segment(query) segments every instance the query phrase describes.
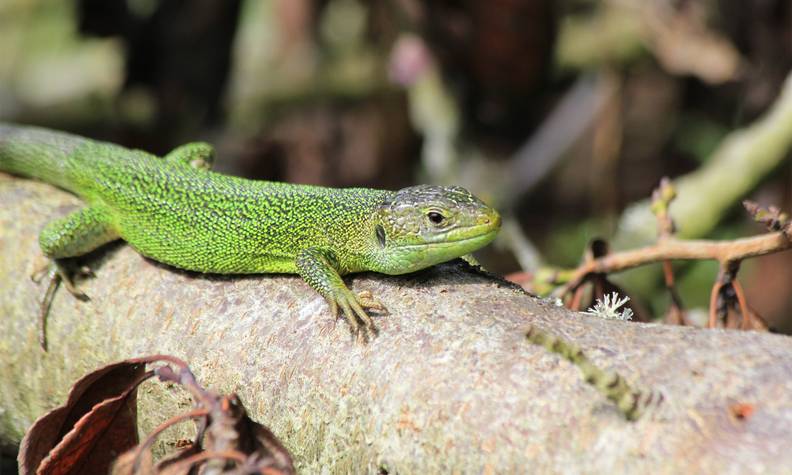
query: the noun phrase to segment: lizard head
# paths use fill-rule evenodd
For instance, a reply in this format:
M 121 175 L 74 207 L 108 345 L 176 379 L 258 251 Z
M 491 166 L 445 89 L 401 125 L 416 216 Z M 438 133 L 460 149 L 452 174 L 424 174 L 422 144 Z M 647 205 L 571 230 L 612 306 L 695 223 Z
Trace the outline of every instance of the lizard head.
M 402 189 L 390 195 L 380 204 L 374 229 L 376 264 L 374 271 L 387 274 L 402 274 L 418 270 L 465 255 L 484 246 L 493 240 L 500 227 L 501 219 L 499 214 L 465 189 L 458 186 L 419 185 Z

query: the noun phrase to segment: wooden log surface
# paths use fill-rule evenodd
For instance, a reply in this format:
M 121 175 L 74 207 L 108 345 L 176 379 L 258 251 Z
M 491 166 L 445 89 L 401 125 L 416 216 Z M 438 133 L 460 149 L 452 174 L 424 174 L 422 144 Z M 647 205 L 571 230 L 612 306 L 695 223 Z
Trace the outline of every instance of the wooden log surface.
M 348 278 L 354 291 L 371 290 L 391 312 L 376 319 L 381 336 L 364 348 L 351 341 L 345 322 L 334 323 L 323 300 L 296 276 L 218 277 L 181 272 L 147 260 L 122 243 L 109 246 L 87 259 L 97 276 L 80 284 L 92 300 L 82 303 L 61 289 L 54 300 L 47 328 L 49 352 L 42 352 L 37 341 L 37 307 L 45 288 L 28 277 L 43 262 L 36 235 L 47 221 L 79 206 L 78 199 L 47 185 L 0 174 L 0 443 L 16 443 L 35 418 L 63 401 L 70 385 L 85 372 L 111 361 L 154 353 L 169 353 L 187 360 L 203 385 L 224 392 L 237 392 L 255 419 L 270 427 L 292 452 L 301 472 L 480 473 L 791 473 L 792 457 L 792 338 L 778 335 L 606 321 L 560 309 L 456 262 L 411 275 L 394 277 L 364 274 Z M 530 324 L 576 342 L 599 365 L 621 373 L 637 386 L 663 391 L 665 402 L 635 424 L 625 421 L 609 402 L 582 380 L 575 366 L 525 341 L 524 334 Z M 140 419 L 143 432 L 190 404 L 184 391 L 149 382 L 140 391 Z M 191 433 L 191 427 L 165 433 L 165 445 Z M 738 417 L 737 408 L 750 408 L 745 418 Z

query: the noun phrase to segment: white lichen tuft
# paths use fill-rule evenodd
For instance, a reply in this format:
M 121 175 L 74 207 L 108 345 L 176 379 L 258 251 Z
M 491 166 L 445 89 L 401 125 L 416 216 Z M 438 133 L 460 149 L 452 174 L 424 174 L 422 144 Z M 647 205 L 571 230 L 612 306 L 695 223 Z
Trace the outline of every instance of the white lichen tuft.
M 622 311 L 618 310 L 627 303 L 631 299 L 626 296 L 620 299 L 618 292 L 614 292 L 610 295 L 605 295 L 602 300 L 598 299 L 593 307 L 589 309 L 584 313 L 606 319 L 627 320 L 631 320 L 633 313 L 630 308 L 626 308 Z

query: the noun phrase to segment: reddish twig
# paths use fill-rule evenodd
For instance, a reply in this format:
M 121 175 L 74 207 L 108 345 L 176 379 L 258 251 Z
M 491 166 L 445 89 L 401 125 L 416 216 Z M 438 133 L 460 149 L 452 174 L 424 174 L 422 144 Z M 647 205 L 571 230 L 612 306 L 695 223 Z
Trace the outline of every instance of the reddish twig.
M 752 313 L 749 309 L 747 304 L 741 284 L 736 279 L 731 282 L 731 285 L 735 293 L 742 317 L 741 326 L 740 324 L 741 329 L 746 330 L 751 328 Z
M 571 300 L 566 307 L 574 311 L 580 311 L 582 303 L 582 299 L 585 293 L 584 281 L 578 287 L 574 289 Z
M 213 459 L 223 459 L 233 461 L 240 465 L 245 464 L 248 456 L 241 452 L 234 450 L 228 450 L 220 452 L 208 451 L 200 452 L 170 465 L 167 468 L 170 473 L 187 473 L 187 470 L 197 463 Z M 247 474 L 251 472 L 243 472 Z
M 724 320 L 726 328 L 736 328 L 738 324 L 731 317 L 730 309 L 738 308 L 740 316 L 739 328 L 743 330 L 756 329 L 766 330 L 767 326 L 763 319 L 752 310 L 748 304 L 742 285 L 736 278 L 740 263 L 734 263 L 729 267 L 722 267 L 711 291 L 709 314 L 707 328 L 715 328 L 720 320 Z
M 722 286 L 720 280 L 715 282 L 711 291 L 709 307 L 709 315 L 707 327 L 710 328 L 715 328 L 718 320 L 718 299 Z
M 682 325 L 686 325 L 688 324 L 681 298 L 675 286 L 675 280 L 673 272 L 673 266 L 671 260 L 664 260 L 662 264 L 663 265 L 664 281 L 666 287 L 671 297 L 671 307 L 669 310 L 667 318 L 667 323 Z
M 669 213 L 669 208 L 672 202 L 676 197 L 676 192 L 669 178 L 663 177 L 658 187 L 653 191 L 652 196 L 651 208 L 657 219 L 658 229 L 658 233 L 661 240 L 669 239 L 675 234 L 676 228 L 675 224 Z M 665 285 L 671 297 L 671 304 L 666 319 L 667 323 L 686 325 L 687 322 L 681 298 L 675 286 L 675 281 L 672 262 L 666 259 L 662 261 L 662 265 Z
M 174 425 L 186 420 L 201 417 L 206 417 L 210 412 L 204 408 L 199 408 L 172 417 L 157 426 L 137 448 L 135 454 L 133 461 L 131 474 L 137 473 L 141 460 L 143 452 L 150 447 L 161 433 Z

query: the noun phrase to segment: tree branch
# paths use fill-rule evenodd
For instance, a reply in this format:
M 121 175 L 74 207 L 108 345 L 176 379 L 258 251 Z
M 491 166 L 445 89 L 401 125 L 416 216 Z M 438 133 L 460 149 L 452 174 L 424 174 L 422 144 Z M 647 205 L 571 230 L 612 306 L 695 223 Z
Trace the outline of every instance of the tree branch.
M 291 451 L 300 471 L 413 473 L 509 471 L 564 472 L 703 472 L 782 473 L 792 466 L 792 454 L 781 441 L 792 440 L 791 338 L 775 335 L 607 321 L 575 313 L 532 298 L 506 284 L 455 263 L 400 277 L 361 275 L 349 279 L 354 291 L 371 290 L 389 309 L 390 315 L 377 318 L 381 336 L 364 348 L 351 341 L 343 322 L 334 323 L 323 300 L 298 278 L 290 276 L 217 277 L 181 272 L 147 261 L 125 245 L 110 246 L 88 260 L 97 277 L 79 283 L 92 301 L 79 302 L 66 292 L 57 292 L 48 321 L 48 353 L 38 347 L 36 313 L 44 289 L 28 277 L 41 261 L 36 235 L 46 222 L 74 208 L 79 201 L 46 185 L 0 175 L 0 438 L 0 443 L 15 443 L 38 415 L 59 404 L 77 377 L 109 361 L 162 352 L 184 358 L 204 385 L 222 393 L 237 392 L 254 419 L 270 427 Z M 532 326 L 574 342 L 598 367 L 621 374 L 630 384 L 660 390 L 666 398 L 656 411 L 633 423 L 624 420 L 612 403 L 583 381 L 578 370 L 558 356 L 526 341 L 525 334 Z M 182 412 L 190 400 L 184 391 L 147 383 L 140 388 L 140 425 L 148 433 L 170 414 Z M 193 435 L 186 427 L 164 432 L 160 445 Z
M 748 258 L 779 252 L 792 248 L 792 242 L 783 231 L 728 241 L 698 240 L 680 240 L 673 238 L 661 239 L 657 244 L 633 250 L 612 253 L 600 258 L 586 262 L 569 274 L 569 283 L 558 292 L 564 294 L 571 288 L 575 288 L 590 273 L 615 273 L 648 264 L 669 260 L 716 260 L 725 265 Z

